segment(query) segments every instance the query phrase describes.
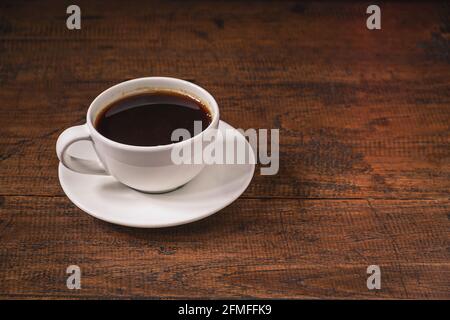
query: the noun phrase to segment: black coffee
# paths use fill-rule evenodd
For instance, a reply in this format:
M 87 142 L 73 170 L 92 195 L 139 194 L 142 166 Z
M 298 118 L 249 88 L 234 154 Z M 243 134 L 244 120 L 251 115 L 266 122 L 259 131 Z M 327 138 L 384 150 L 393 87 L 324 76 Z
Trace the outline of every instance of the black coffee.
M 173 143 L 171 139 L 172 132 L 177 129 L 187 129 L 193 137 L 194 135 L 194 121 L 201 121 L 203 131 L 211 122 L 211 115 L 206 107 L 199 101 L 194 98 L 180 93 L 168 91 L 157 91 L 129 96 L 128 96 L 114 102 L 106 107 L 96 118 L 95 126 L 99 133 L 108 138 L 114 141 L 125 144 L 139 146 L 150 146 L 165 145 Z

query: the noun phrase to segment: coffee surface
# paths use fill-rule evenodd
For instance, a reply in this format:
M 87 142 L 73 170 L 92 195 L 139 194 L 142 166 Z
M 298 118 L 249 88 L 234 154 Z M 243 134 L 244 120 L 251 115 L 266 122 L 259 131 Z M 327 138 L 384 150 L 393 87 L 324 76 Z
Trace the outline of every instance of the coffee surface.
M 168 91 L 157 91 L 125 97 L 112 103 L 102 110 L 96 119 L 95 126 L 98 132 L 104 136 L 114 141 L 125 144 L 139 146 L 154 146 L 172 144 L 171 137 L 174 130 L 179 129 L 187 129 L 193 137 L 194 135 L 194 121 L 200 121 L 202 130 L 206 129 L 211 122 L 211 116 L 207 108 L 199 101 L 189 96 L 180 93 Z

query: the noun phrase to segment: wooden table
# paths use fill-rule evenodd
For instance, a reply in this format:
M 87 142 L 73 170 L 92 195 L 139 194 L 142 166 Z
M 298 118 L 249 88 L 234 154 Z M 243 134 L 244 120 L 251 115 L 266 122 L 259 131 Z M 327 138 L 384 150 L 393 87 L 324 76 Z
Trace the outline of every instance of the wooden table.
M 66 29 L 66 2 L 54 1 L 31 2 L 1 1 L 0 12 L 0 298 L 371 298 L 450 298 L 450 6 L 437 3 L 387 3 L 382 5 L 382 30 L 367 30 L 367 3 L 225 2 L 191 2 L 187 1 L 100 3 L 77 1 L 82 13 L 82 30 Z M 276 176 L 260 176 L 258 168 L 250 187 L 236 202 L 209 218 L 188 225 L 164 229 L 136 229 L 107 224 L 84 213 L 69 201 L 58 184 L 55 142 L 60 132 L 70 126 L 83 123 L 88 105 L 96 95 L 113 84 L 132 78 L 153 75 L 171 76 L 190 80 L 209 90 L 219 102 L 222 118 L 237 128 L 280 128 L 280 170 Z M 74 263 L 82 269 L 82 290 L 68 290 L 66 268 Z M 367 290 L 367 266 L 378 265 L 381 270 L 381 290 Z

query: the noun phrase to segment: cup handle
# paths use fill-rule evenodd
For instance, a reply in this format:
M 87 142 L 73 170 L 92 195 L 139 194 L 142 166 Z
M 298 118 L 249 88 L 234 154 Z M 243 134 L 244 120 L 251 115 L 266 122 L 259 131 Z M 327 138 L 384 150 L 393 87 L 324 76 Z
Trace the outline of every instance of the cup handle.
M 74 143 L 78 141 L 86 140 L 92 143 L 92 139 L 89 132 L 88 128 L 86 124 L 83 125 L 75 126 L 69 128 L 62 132 L 58 138 L 56 145 L 56 151 L 58 158 L 65 167 L 74 171 L 81 173 L 93 174 L 100 175 L 108 175 L 108 173 L 104 166 L 101 163 L 99 159 L 95 160 L 89 160 L 73 157 L 66 153 L 69 146 Z

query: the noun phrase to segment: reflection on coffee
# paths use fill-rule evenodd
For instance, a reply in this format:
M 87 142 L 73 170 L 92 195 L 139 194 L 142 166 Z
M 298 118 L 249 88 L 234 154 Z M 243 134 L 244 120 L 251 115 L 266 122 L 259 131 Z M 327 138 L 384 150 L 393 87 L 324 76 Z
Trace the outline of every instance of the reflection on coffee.
M 206 129 L 211 122 L 212 117 L 206 106 L 201 101 L 179 92 L 169 91 L 164 90 L 127 96 L 112 103 L 102 110 L 96 119 L 95 126 L 98 132 L 104 136 L 114 141 L 128 145 L 141 146 L 149 146 L 166 145 L 172 143 L 171 138 L 172 132 L 177 129 L 187 129 L 193 137 L 194 135 L 194 122 L 199 120 L 202 124 L 202 130 Z

